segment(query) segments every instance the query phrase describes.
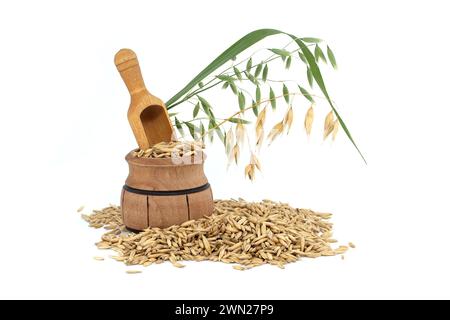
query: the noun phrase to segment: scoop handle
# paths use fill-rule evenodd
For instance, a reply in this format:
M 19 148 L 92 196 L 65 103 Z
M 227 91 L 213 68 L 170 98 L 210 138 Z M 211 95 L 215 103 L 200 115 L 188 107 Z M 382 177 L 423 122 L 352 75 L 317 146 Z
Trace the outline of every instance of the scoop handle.
M 137 57 L 134 51 L 130 49 L 120 49 L 116 54 L 114 60 L 116 66 L 119 72 L 129 91 L 130 95 L 133 95 L 139 92 L 146 90 L 145 84 L 142 76 L 141 71 Z

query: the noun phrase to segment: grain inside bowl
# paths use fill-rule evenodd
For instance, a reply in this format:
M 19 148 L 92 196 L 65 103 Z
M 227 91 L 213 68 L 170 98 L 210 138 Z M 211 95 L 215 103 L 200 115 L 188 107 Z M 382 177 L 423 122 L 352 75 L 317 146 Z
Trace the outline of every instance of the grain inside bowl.
M 234 269 L 245 270 L 268 263 L 284 269 L 285 264 L 297 261 L 303 258 L 314 258 L 344 254 L 348 250 L 348 246 L 331 246 L 338 241 L 332 238 L 332 225 L 329 221 L 332 215 L 328 213 L 320 213 L 309 210 L 294 208 L 286 204 L 265 200 L 261 202 L 248 202 L 240 200 L 216 200 L 213 214 L 208 217 L 190 221 L 164 229 L 151 228 L 137 234 L 126 231 L 121 218 L 120 207 L 111 206 L 83 216 L 90 226 L 97 228 L 103 227 L 108 230 L 102 237 L 102 241 L 96 244 L 99 249 L 111 249 L 119 254 L 111 258 L 129 265 L 140 265 L 147 266 L 168 261 L 178 268 L 185 267 L 180 261 L 201 261 L 205 260 L 236 264 Z
M 152 146 L 148 149 L 144 150 L 138 150 L 134 151 L 133 156 L 140 158 L 162 158 L 183 157 L 197 154 L 203 150 L 205 146 L 201 141 L 173 141 L 171 142 L 161 142 Z

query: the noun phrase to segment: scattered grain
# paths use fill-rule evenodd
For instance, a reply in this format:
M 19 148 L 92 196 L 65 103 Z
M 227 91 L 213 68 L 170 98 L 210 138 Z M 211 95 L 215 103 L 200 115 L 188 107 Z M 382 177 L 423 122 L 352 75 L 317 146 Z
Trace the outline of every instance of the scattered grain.
M 235 265 L 234 267 L 233 265 L 233 269 L 241 271 L 247 270 L 247 268 L 240 265 Z
M 264 264 L 270 264 L 283 268 L 285 264 L 297 261 L 302 257 L 315 258 L 343 254 L 348 250 L 347 246 L 332 247 L 330 243 L 332 232 L 332 224 L 328 221 L 332 215 L 328 213 L 315 213 L 314 211 L 294 208 L 286 204 L 265 200 L 261 202 L 247 202 L 242 199 L 235 200 L 216 200 L 213 214 L 211 216 L 185 222 L 165 229 L 151 228 L 137 234 L 126 231 L 122 221 L 120 207 L 114 206 L 95 211 L 91 214 L 83 217 L 92 227 L 100 226 L 108 229 L 96 247 L 103 249 L 113 249 L 118 255 L 111 258 L 129 265 L 138 265 L 147 266 L 168 261 L 174 266 L 180 268 L 185 267 L 179 261 L 201 261 L 208 260 L 236 264 L 234 268 L 238 270 L 246 270 Z M 141 272 L 128 271 L 132 274 Z
M 134 270 L 127 270 L 126 273 L 129 274 L 138 274 L 142 273 L 142 271 Z

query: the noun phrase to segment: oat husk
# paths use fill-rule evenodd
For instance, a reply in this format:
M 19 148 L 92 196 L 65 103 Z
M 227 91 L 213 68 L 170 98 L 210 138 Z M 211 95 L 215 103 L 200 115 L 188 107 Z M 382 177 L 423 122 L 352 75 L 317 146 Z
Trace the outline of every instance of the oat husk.
M 111 206 L 83 216 L 90 226 L 96 228 L 103 227 L 109 231 L 103 234 L 101 242 L 97 243 L 98 249 L 110 249 L 116 251 L 118 255 L 111 258 L 129 265 L 140 265 L 147 266 L 168 261 L 178 268 L 185 267 L 179 261 L 199 261 L 208 260 L 235 264 L 234 269 L 245 270 L 265 264 L 270 264 L 283 268 L 285 264 L 297 261 L 304 258 L 341 255 L 347 252 L 348 246 L 331 247 L 336 240 L 332 238 L 332 225 L 329 221 L 332 215 L 328 213 L 320 213 L 309 210 L 294 208 L 286 204 L 265 200 L 261 202 L 248 202 L 240 200 L 216 200 L 213 215 L 164 229 L 154 228 L 148 229 L 138 234 L 128 232 L 123 224 L 119 207 Z
M 180 157 L 194 155 L 199 152 L 204 148 L 203 142 L 199 141 L 173 141 L 171 142 L 161 142 L 152 146 L 152 147 L 146 150 L 138 150 L 133 152 L 133 156 L 140 158 L 171 158 L 175 156 Z

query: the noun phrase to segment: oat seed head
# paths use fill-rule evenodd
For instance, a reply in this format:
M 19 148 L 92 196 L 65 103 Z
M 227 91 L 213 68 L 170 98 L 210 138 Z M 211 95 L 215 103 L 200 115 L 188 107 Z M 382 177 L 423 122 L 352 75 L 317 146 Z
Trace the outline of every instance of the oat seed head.
M 283 121 L 281 121 L 274 126 L 270 132 L 267 138 L 269 141 L 269 145 L 280 135 L 283 133 L 285 127 L 284 126 Z
M 332 136 L 332 140 L 335 141 L 337 134 L 339 130 L 338 130 L 340 125 L 338 119 L 336 119 L 333 126 Z
M 293 122 L 293 117 L 294 117 L 292 105 L 291 105 L 288 110 L 285 116 L 283 121 L 286 129 L 287 131 L 287 133 L 289 133 Z
M 324 126 L 324 135 L 323 139 L 325 140 L 333 131 L 334 127 L 334 112 L 332 111 L 330 111 L 327 115 L 325 119 Z
M 314 105 L 312 104 L 308 110 L 306 114 L 304 124 L 306 132 L 308 136 L 311 134 L 312 126 L 314 118 Z
M 245 131 L 245 127 L 242 123 L 238 123 L 236 126 L 236 143 L 240 145 L 241 146 L 243 146 L 245 142 L 245 136 L 246 132 Z

